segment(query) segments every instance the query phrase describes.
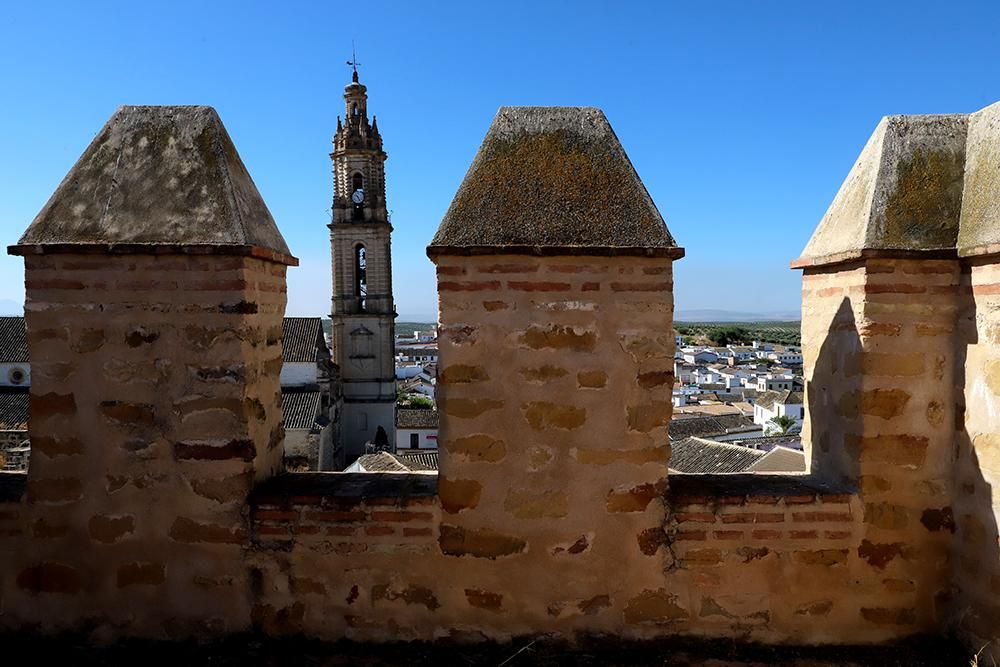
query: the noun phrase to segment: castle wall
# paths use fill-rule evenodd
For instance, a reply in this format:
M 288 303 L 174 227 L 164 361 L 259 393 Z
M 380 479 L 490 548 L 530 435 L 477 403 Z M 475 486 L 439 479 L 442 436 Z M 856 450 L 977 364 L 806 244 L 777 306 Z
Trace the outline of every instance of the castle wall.
M 241 554 L 250 541 L 245 501 L 253 485 L 281 470 L 283 433 L 280 407 L 281 327 L 285 301 L 285 266 L 252 257 L 197 255 L 124 255 L 30 254 L 26 256 L 26 337 L 33 362 L 30 433 L 33 454 L 21 505 L 5 509 L 0 627 L 31 626 L 44 633 L 91 627 L 103 635 L 170 636 L 241 630 L 250 624 L 249 585 Z

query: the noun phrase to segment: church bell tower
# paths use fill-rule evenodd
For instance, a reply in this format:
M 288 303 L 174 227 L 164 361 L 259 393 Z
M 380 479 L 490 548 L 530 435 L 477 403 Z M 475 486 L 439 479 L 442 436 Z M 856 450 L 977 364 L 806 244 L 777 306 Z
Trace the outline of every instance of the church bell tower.
M 341 442 L 335 445 L 334 460 L 341 466 L 348 465 L 365 452 L 366 443 L 387 444 L 390 451 L 395 449 L 395 408 L 396 402 L 394 320 L 396 316 L 392 293 L 390 238 L 392 229 L 387 212 L 385 194 L 384 165 L 386 157 L 375 117 L 369 122 L 367 111 L 367 88 L 359 82 L 355 65 L 351 83 L 345 87 L 345 118 L 338 120 L 331 154 L 334 188 L 331 225 L 332 263 L 332 361 L 340 366 L 344 402 L 341 424 Z

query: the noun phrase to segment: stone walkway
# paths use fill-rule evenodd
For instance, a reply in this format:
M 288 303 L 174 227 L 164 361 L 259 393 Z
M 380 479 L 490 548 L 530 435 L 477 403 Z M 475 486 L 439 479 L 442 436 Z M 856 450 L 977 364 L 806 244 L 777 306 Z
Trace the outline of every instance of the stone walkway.
M 536 667 L 572 666 L 577 667 L 769 667 L 774 665 L 792 667 L 944 667 L 973 665 L 967 652 L 955 643 L 938 639 L 916 639 L 899 645 L 875 647 L 780 648 L 738 645 L 725 641 L 704 641 L 678 640 L 637 643 L 609 639 L 589 640 L 571 647 L 559 642 L 522 640 L 507 644 L 477 644 L 473 645 L 402 643 L 389 645 L 368 645 L 345 642 L 325 643 L 300 639 L 264 640 L 253 637 L 236 637 L 214 642 L 128 642 L 96 648 L 81 641 L 40 639 L 0 635 L 5 654 L 29 659 L 36 664 L 65 664 L 79 667 L 98 665 L 140 664 L 144 667 L 163 665 L 193 667 L 203 665 L 216 667 L 283 666 L 297 665 L 343 667 L 449 667 L 453 666 Z

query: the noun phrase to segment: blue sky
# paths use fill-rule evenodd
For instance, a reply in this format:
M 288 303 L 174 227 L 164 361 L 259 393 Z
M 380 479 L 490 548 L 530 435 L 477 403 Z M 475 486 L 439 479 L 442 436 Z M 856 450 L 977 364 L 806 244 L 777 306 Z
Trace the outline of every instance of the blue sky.
M 969 112 L 1000 99 L 1000 3 L 880 2 L 745 2 L 684 3 L 536 2 L 527 3 L 237 2 L 8 3 L 0 26 L 0 242 L 13 244 L 100 127 L 119 104 L 208 104 L 216 107 L 301 266 L 289 273 L 289 315 L 326 314 L 329 310 L 328 210 L 332 193 L 328 152 L 350 70 L 345 66 L 353 37 L 387 152 L 387 194 L 394 224 L 393 252 L 396 305 L 402 317 L 433 318 L 436 308 L 433 268 L 423 253 L 499 105 L 587 105 L 602 107 L 687 257 L 676 264 L 675 290 L 677 310 L 708 308 L 761 312 L 798 311 L 800 275 L 789 270 L 880 117 L 887 114 Z M 0 258 L 0 310 L 15 310 L 24 298 L 21 259 Z

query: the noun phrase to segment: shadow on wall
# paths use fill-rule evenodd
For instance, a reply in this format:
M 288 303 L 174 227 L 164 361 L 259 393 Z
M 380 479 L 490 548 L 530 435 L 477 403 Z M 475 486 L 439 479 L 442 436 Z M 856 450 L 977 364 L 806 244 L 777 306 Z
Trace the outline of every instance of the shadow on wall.
M 862 345 L 851 300 L 845 297 L 841 302 L 829 326 L 813 367 L 812 377 L 806 381 L 807 401 L 807 427 L 804 431 L 803 442 L 809 453 L 809 470 L 811 475 L 832 483 L 857 488 L 859 473 L 859 443 L 863 429 L 860 406 L 862 387 L 861 361 L 862 357 Z
M 963 275 L 955 335 L 956 350 L 955 369 L 955 428 L 953 514 L 941 518 L 953 532 L 951 574 L 951 599 L 942 601 L 956 630 L 976 649 L 981 649 L 980 664 L 1000 664 L 1000 541 L 991 477 L 1000 474 L 1000 416 L 996 411 L 1000 398 L 1000 384 L 991 379 L 991 369 L 999 368 L 996 344 L 981 345 L 977 319 L 981 316 L 984 320 L 986 337 L 992 341 L 997 337 L 988 321 L 994 316 L 990 308 L 980 315 L 972 292 L 970 274 L 967 270 Z

